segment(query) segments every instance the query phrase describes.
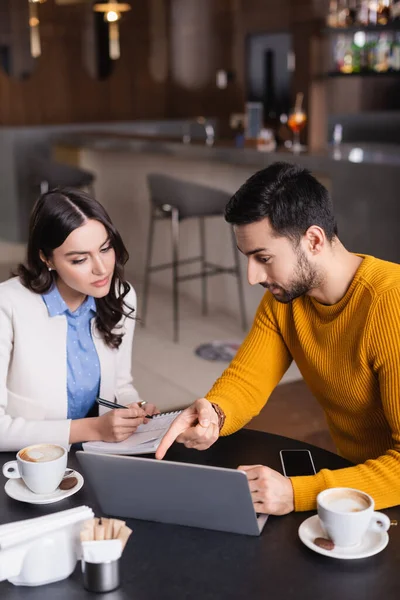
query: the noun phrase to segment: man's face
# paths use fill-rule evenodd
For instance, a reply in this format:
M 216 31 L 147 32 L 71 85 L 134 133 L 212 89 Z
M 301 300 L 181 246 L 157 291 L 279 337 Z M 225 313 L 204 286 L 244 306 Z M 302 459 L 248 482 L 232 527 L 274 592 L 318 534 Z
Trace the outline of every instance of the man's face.
M 251 285 L 259 284 L 270 291 L 276 300 L 283 303 L 288 303 L 296 298 L 306 294 L 319 285 L 320 279 L 316 267 L 310 262 L 311 254 L 307 249 L 306 239 L 301 239 L 297 247 L 289 238 L 275 236 L 268 219 L 266 218 L 258 222 L 246 225 L 235 226 L 235 233 L 238 247 L 241 252 L 248 257 L 248 280 Z

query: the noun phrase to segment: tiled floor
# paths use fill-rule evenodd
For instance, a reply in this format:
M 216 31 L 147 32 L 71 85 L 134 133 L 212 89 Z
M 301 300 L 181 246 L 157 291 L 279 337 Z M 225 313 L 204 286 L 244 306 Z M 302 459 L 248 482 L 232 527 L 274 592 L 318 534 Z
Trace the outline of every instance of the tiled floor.
M 240 328 L 239 319 L 220 312 L 211 311 L 207 318 L 201 315 L 200 305 L 188 300 L 182 293 L 181 300 L 180 341 L 178 345 L 172 342 L 172 315 L 170 294 L 166 293 L 164 289 L 156 286 L 152 286 L 148 312 L 148 321 L 145 328 L 140 323 L 140 289 L 138 285 L 139 300 L 138 319 L 134 341 L 133 372 L 137 389 L 142 397 L 155 403 L 162 409 L 173 409 L 188 405 L 195 399 L 204 395 L 228 363 L 206 361 L 195 355 L 194 350 L 200 344 L 214 340 L 231 340 L 240 341 L 244 335 Z M 312 443 L 328 449 L 334 450 L 325 422 L 324 415 L 318 404 L 306 387 L 295 364 L 292 365 L 260 414 L 248 426 L 255 429 L 277 433 Z M 11 269 L 18 261 L 23 259 L 24 247 L 0 243 L 0 281 L 8 277 Z

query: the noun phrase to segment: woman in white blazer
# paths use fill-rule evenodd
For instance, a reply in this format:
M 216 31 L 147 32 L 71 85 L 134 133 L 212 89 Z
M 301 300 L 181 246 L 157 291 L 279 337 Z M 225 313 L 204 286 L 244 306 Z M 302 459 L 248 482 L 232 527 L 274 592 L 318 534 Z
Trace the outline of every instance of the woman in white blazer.
M 92 440 L 119 441 L 126 438 L 156 410 L 154 405 L 141 402 L 132 382 L 131 357 L 135 321 L 136 297 L 134 290 L 124 279 L 123 270 L 128 254 L 120 236 L 103 207 L 88 195 L 78 190 L 55 190 L 40 196 L 31 215 L 26 264 L 19 265 L 16 276 L 0 285 L 0 451 L 18 450 L 33 443 L 55 443 L 63 445 Z M 96 396 L 124 405 L 129 408 L 96 411 Z

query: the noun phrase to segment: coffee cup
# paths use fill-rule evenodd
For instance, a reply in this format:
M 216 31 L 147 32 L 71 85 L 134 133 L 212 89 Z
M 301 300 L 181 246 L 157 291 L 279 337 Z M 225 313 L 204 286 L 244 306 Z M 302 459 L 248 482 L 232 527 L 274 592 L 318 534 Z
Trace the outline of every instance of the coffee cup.
M 347 547 L 359 544 L 367 531 L 383 532 L 390 528 L 390 519 L 383 513 L 374 511 L 374 501 L 372 497 L 363 491 L 350 488 L 329 488 L 318 494 L 317 499 L 318 516 L 327 536 L 338 546 Z
M 24 448 L 17 453 L 16 460 L 5 463 L 2 469 L 4 476 L 11 479 L 21 478 L 29 489 L 36 494 L 48 494 L 54 492 L 59 485 L 64 475 L 67 463 L 68 454 L 66 448 L 60 445 L 43 443 L 29 446 Z

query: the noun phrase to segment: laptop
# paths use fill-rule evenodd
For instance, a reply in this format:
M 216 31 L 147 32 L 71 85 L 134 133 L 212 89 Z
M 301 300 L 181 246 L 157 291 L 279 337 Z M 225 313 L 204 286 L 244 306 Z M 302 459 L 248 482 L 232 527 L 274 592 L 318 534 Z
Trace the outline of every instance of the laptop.
M 257 515 L 254 509 L 245 472 L 232 469 L 128 456 L 114 455 L 78 451 L 76 455 L 81 466 L 85 477 L 93 491 L 103 513 L 110 516 L 139 519 L 255 536 L 259 536 L 269 515 Z

